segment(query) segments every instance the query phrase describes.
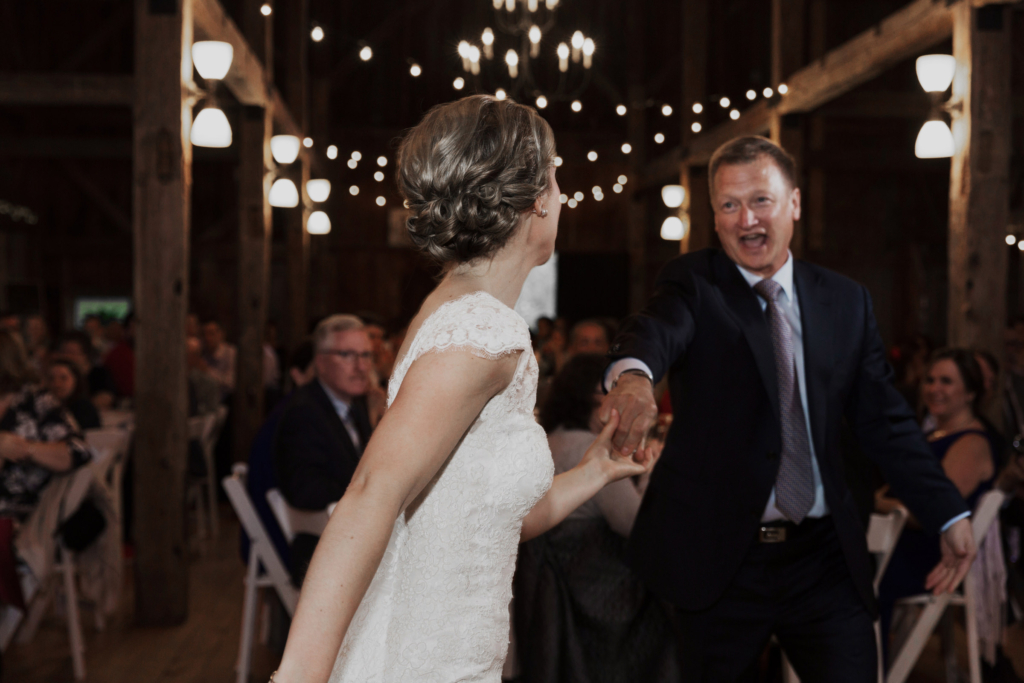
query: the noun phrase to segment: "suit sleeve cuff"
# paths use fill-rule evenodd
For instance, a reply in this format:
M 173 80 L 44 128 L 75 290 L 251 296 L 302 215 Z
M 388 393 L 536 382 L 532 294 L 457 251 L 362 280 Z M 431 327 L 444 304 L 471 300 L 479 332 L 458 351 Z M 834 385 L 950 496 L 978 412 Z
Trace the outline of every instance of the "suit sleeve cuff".
M 606 394 L 611 385 L 624 371 L 632 369 L 640 369 L 647 373 L 649 376 L 653 377 L 653 373 L 647 364 L 637 358 L 627 357 L 618 360 L 612 363 L 605 372 L 603 383 L 603 388 Z
M 945 523 L 941 528 L 941 533 L 945 533 L 952 525 L 961 520 L 970 517 L 971 514 L 969 510 L 954 517 Z

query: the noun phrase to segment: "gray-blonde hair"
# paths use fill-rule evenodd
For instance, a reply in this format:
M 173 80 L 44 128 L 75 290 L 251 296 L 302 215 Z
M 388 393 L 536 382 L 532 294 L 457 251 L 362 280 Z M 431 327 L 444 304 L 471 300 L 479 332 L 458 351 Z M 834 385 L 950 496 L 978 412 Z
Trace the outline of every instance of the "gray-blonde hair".
M 336 333 L 357 330 L 361 330 L 365 329 L 365 325 L 359 317 L 348 314 L 337 314 L 328 317 L 318 323 L 313 334 L 313 341 L 316 352 L 322 351 L 331 335 Z
M 549 187 L 549 169 L 555 157 L 555 143 L 551 127 L 534 109 L 508 99 L 500 101 L 489 95 L 475 95 L 432 108 L 420 123 L 407 134 L 398 151 L 397 182 L 412 213 L 406 225 L 415 246 L 441 264 L 463 263 L 491 256 L 508 242 L 521 222 L 521 217 Z

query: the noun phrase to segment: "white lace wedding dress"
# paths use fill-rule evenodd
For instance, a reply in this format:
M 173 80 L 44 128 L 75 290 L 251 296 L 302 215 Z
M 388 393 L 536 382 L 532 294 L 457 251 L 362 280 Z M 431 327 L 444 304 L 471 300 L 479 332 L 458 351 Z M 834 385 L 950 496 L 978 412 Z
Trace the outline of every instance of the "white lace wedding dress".
M 477 292 L 442 305 L 422 323 L 405 356 L 394 369 L 388 390 L 391 405 L 411 364 L 425 353 L 460 349 L 489 359 L 520 351 L 516 372 L 509 386 L 487 404 L 426 491 L 421 503 L 396 521 L 387 550 L 343 642 L 330 679 L 331 683 L 498 683 L 508 645 L 511 586 L 523 518 L 550 488 L 554 469 L 544 432 L 534 418 L 538 371 L 525 321 L 515 312 L 487 293 Z

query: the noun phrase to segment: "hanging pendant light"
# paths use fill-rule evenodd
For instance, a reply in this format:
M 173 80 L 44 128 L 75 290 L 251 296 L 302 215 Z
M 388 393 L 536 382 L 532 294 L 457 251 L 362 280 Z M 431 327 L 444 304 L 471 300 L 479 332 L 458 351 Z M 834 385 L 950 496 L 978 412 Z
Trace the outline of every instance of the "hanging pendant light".
M 934 54 L 919 57 L 916 61 L 916 71 L 920 84 L 925 91 L 939 93 L 944 92 L 950 86 L 955 74 L 956 64 L 955 58 L 951 55 Z
M 276 162 L 283 165 L 292 163 L 297 159 L 300 149 L 301 142 L 297 136 L 291 135 L 276 135 L 271 138 L 271 148 L 272 154 Z
M 946 158 L 954 156 L 955 145 L 951 130 L 944 120 L 933 120 L 925 122 L 917 137 L 915 145 L 915 155 L 919 158 Z
M 322 211 L 314 211 L 308 216 L 306 228 L 308 233 L 312 235 L 325 235 L 330 233 L 331 229 L 331 224 L 330 219 L 326 213 Z
M 666 185 L 661 190 L 661 196 L 666 207 L 675 208 L 682 206 L 685 198 L 685 189 L 680 185 Z
M 223 111 L 213 106 L 207 106 L 199 112 L 192 126 L 190 134 L 190 141 L 195 146 L 211 148 L 228 148 L 232 143 L 232 131 L 229 123 Z
M 320 203 L 327 201 L 331 190 L 331 184 L 329 180 L 325 179 L 312 179 L 307 181 L 306 186 L 306 193 L 313 202 Z
M 201 77 L 205 80 L 222 80 L 227 74 L 233 61 L 233 48 L 231 44 L 223 41 L 197 41 L 192 46 L 192 54 L 193 62 Z
M 272 185 L 269 195 L 269 202 L 271 206 L 281 208 L 293 208 L 298 206 L 299 202 L 299 193 L 293 181 L 287 178 L 279 178 Z
M 677 216 L 670 216 L 666 218 L 661 227 L 660 234 L 661 238 L 668 241 L 678 241 L 683 239 L 685 235 L 685 226 L 683 221 Z

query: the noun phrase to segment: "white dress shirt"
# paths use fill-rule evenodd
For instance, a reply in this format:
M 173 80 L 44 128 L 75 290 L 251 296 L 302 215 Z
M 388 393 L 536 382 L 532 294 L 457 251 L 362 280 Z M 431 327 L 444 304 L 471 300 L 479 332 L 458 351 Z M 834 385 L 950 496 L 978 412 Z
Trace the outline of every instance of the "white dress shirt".
M 801 400 L 808 432 L 808 440 L 812 458 L 812 467 L 815 492 L 814 504 L 806 516 L 812 518 L 825 516 L 829 513 L 825 498 L 814 445 L 813 435 L 810 427 L 805 374 L 802 329 L 799 304 L 793 278 L 794 260 L 790 251 L 789 257 L 784 265 L 771 278 L 783 288 L 783 294 L 779 299 L 779 303 L 790 324 L 793 335 L 794 354 Z M 631 369 L 640 369 L 653 377 L 651 370 L 643 361 L 635 358 L 627 357 L 612 363 L 605 374 L 605 386 L 609 387 L 614 380 L 625 371 Z M 775 505 L 776 493 L 774 486 L 761 519 L 763 523 L 786 519 Z M 751 288 L 764 278 L 737 265 L 737 268 Z M 944 532 L 954 523 L 969 516 L 968 511 L 951 519 L 944 524 L 940 531 Z M 763 312 L 767 307 L 767 303 L 762 297 L 756 296 Z
M 337 413 L 350 437 L 350 438 L 358 453 L 361 447 L 361 440 L 357 429 L 354 422 L 350 416 L 350 412 L 351 408 L 350 404 L 336 396 L 323 382 L 318 379 L 318 381 L 330 400 Z

